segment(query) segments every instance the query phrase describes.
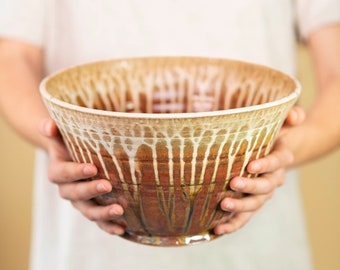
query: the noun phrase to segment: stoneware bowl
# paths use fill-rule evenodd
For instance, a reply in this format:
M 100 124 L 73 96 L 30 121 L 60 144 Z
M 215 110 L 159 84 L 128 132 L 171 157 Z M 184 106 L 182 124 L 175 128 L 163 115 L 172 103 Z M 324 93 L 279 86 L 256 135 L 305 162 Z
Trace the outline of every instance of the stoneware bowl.
M 124 238 L 140 243 L 159 246 L 177 246 L 209 241 L 217 237 L 212 231 L 215 226 L 231 218 L 231 214 L 220 209 L 219 204 L 225 196 L 240 197 L 244 195 L 229 190 L 228 181 L 236 176 L 257 177 L 246 172 L 248 162 L 268 154 L 289 110 L 295 103 L 300 93 L 300 87 L 296 80 L 280 72 L 264 66 L 225 59 L 186 57 L 145 57 L 96 62 L 69 68 L 51 75 L 42 81 L 40 91 L 51 116 L 57 124 L 67 147 L 74 161 L 94 163 L 100 170 L 94 179 L 108 179 L 113 187 L 112 192 L 94 199 L 100 205 L 115 203 L 121 204 L 125 210 L 124 216 L 118 222 L 126 228 Z

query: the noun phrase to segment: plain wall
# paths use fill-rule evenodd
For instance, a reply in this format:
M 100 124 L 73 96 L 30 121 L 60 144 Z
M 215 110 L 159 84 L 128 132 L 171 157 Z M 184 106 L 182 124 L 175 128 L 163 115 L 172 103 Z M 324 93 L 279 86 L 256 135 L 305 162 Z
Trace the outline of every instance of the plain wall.
M 20 270 L 28 269 L 31 225 L 31 210 L 32 184 L 34 160 L 34 149 L 20 138 L 0 119 L 0 167 L 1 171 L 0 192 L 0 206 L 1 212 L 0 232 L 1 236 L 0 247 L 0 269 Z M 340 186 L 340 149 L 329 156 L 302 168 L 302 179 L 301 183 L 303 204 L 305 208 L 308 232 L 312 249 L 315 270 L 340 269 L 340 231 L 339 198 L 338 193 Z M 299 78 L 302 84 L 303 92 L 301 103 L 303 107 L 309 106 L 315 90 L 312 78 L 312 71 L 310 67 L 310 61 L 307 51 L 299 45 L 298 50 Z

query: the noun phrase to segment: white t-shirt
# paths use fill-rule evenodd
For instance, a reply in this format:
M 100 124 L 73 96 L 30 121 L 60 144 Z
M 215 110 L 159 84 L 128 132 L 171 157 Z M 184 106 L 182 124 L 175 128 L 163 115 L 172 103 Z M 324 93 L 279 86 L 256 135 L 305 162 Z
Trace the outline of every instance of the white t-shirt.
M 116 57 L 155 55 L 186 55 L 227 57 L 265 64 L 291 74 L 295 74 L 295 24 L 303 37 L 325 24 L 340 21 L 340 2 L 336 0 L 303 0 L 299 1 L 277 0 L 208 0 L 175 0 L 171 1 L 147 0 L 103 0 L 99 1 L 83 0 L 0 0 L 0 37 L 16 38 L 43 47 L 47 74 L 61 68 L 85 62 Z M 233 234 L 224 236 L 209 243 L 194 246 L 177 248 L 162 248 L 139 245 L 101 231 L 96 225 L 85 218 L 66 201 L 60 198 L 56 187 L 47 180 L 46 172 L 48 157 L 40 150 L 37 154 L 34 208 L 34 227 L 32 243 L 32 261 L 31 266 L 32 270 L 143 269 L 262 269 L 311 269 L 308 247 L 300 202 L 296 172 L 290 172 L 285 185 L 277 190 L 274 196 L 252 219 L 245 227 Z

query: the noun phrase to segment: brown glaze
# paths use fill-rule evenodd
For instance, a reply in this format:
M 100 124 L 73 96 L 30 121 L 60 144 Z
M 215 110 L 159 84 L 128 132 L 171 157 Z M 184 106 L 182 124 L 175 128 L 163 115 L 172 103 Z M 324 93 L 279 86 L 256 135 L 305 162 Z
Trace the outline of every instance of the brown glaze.
M 115 60 L 84 65 L 66 70 L 45 79 L 41 86 L 41 92 L 51 116 L 57 123 L 72 157 L 77 162 L 90 162 L 96 165 L 99 171 L 94 179 L 105 178 L 113 184 L 113 191 L 95 199 L 100 204 L 120 203 L 125 209 L 124 217 L 119 222 L 126 227 L 125 238 L 139 243 L 164 246 L 185 245 L 214 239 L 213 228 L 231 218 L 231 214 L 220 209 L 219 204 L 224 197 L 242 197 L 242 194 L 231 191 L 228 185 L 230 179 L 238 175 L 256 177 L 247 173 L 246 166 L 250 161 L 262 157 L 270 152 L 275 138 L 289 110 L 299 96 L 299 88 L 295 80 L 280 72 L 262 66 L 223 59 L 181 57 L 145 58 Z

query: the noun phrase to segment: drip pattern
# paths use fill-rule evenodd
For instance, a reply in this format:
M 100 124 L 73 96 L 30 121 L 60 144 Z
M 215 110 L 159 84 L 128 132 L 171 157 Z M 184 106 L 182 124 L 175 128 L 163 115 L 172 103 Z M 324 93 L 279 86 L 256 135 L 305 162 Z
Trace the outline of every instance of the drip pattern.
M 297 91 L 295 81 L 281 73 L 265 67 L 229 60 L 195 58 L 144 58 L 109 61 L 75 67 L 50 77 L 41 86 L 43 96 L 52 118 L 56 121 L 73 161 L 84 163 L 94 163 L 98 168 L 98 174 L 93 179 L 108 179 L 113 185 L 113 191 L 95 199 L 100 204 L 120 203 L 126 210 L 120 224 L 126 227 L 126 238 L 141 243 L 155 245 L 185 245 L 215 238 L 212 229 L 217 225 L 228 220 L 232 215 L 219 209 L 219 203 L 225 196 L 238 197 L 244 196 L 229 189 L 229 180 L 236 176 L 257 177 L 247 172 L 246 167 L 250 161 L 267 155 L 271 150 L 276 137 L 290 108 L 296 101 L 298 94 L 272 107 L 265 104 L 285 98 Z

